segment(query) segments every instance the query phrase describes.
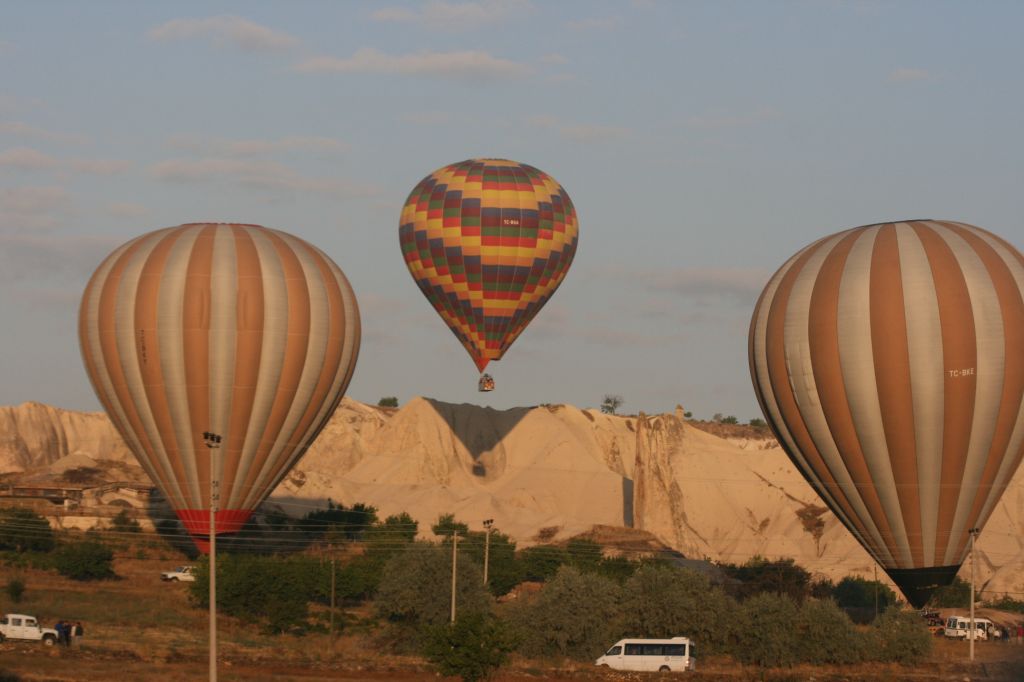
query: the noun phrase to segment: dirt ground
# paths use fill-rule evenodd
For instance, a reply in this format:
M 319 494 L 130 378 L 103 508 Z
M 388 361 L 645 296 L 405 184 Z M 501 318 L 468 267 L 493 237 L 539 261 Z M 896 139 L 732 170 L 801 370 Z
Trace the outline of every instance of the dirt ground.
M 1024 647 L 1015 643 L 976 643 L 976 663 L 967 662 L 968 647 L 965 643 L 937 640 L 935 653 L 929 661 L 914 667 L 872 664 L 845 668 L 800 666 L 791 669 L 762 671 L 713 660 L 701 663 L 701 671 L 686 674 L 685 679 L 697 681 L 761 680 L 780 682 L 843 680 L 851 682 L 934 682 L 986 680 L 1002 682 L 1021 682 L 1024 678 Z M 187 682 L 204 679 L 208 674 L 208 659 L 204 656 L 175 660 L 141 657 L 129 651 L 110 651 L 84 645 L 71 650 L 8 642 L 0 646 L 0 671 L 16 677 L 10 679 L 55 682 L 97 682 L 109 680 Z M 393 680 L 404 682 L 451 679 L 441 677 L 416 660 L 390 656 L 368 657 L 365 651 L 363 656 L 352 660 L 341 654 L 315 662 L 249 661 L 232 656 L 219 661 L 218 678 L 225 681 L 318 682 L 322 680 Z M 534 661 L 513 660 L 511 665 L 493 678 L 495 682 L 607 680 L 644 680 L 662 676 L 653 674 L 608 672 L 575 663 L 562 668 Z

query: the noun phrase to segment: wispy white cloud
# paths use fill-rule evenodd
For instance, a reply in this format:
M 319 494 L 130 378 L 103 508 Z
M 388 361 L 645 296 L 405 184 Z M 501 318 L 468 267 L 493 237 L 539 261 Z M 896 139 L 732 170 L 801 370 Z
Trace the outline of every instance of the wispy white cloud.
M 149 169 L 149 174 L 158 180 L 181 183 L 194 183 L 218 181 L 253 189 L 280 191 L 294 191 L 322 193 L 339 196 L 370 196 L 377 193 L 377 189 L 367 185 L 362 185 L 331 177 L 311 177 L 302 175 L 294 169 L 278 162 L 246 160 L 230 158 L 205 158 L 201 159 L 171 159 L 153 164 Z
M 0 281 L 11 287 L 20 287 L 19 299 L 30 298 L 37 303 L 76 304 L 80 299 L 82 285 L 107 254 L 117 246 L 118 239 L 106 237 L 29 234 L 0 234 Z
M 75 134 L 51 131 L 21 122 L 11 121 L 0 121 L 0 135 L 5 135 L 22 138 L 36 139 L 51 142 L 73 144 L 85 144 L 91 141 L 88 136 Z
M 0 153 L 0 168 L 8 168 L 21 171 L 68 171 L 85 174 L 96 175 L 112 175 L 126 171 L 132 165 L 130 161 L 107 159 L 84 159 L 80 158 L 60 159 L 43 153 L 31 148 L 21 147 L 6 150 Z
M 316 57 L 297 64 L 294 69 L 301 72 L 346 73 L 373 73 L 432 76 L 446 78 L 468 79 L 511 78 L 526 76 L 531 69 L 523 64 L 494 56 L 487 52 L 478 50 L 445 52 L 434 52 L 430 51 L 413 54 L 391 55 L 372 48 L 362 48 L 348 58 Z
M 152 29 L 146 34 L 151 40 L 162 42 L 203 39 L 218 47 L 233 47 L 248 51 L 282 51 L 297 45 L 299 41 L 293 36 L 250 21 L 237 16 L 224 15 L 199 19 L 174 19 Z
M 190 135 L 180 135 L 172 138 L 169 143 L 173 148 L 197 152 L 237 157 L 257 156 L 296 151 L 311 151 L 335 154 L 347 151 L 350 147 L 344 142 L 334 138 L 310 136 L 287 136 L 276 139 L 246 139 L 236 140 L 221 138 L 212 138 Z
M 414 23 L 435 30 L 459 31 L 470 30 L 507 21 L 526 15 L 534 8 L 530 0 L 482 0 L 467 2 L 447 2 L 443 0 L 430 0 L 419 10 L 391 7 L 378 9 L 370 15 L 372 19 L 383 22 Z
M 608 31 L 616 29 L 621 23 L 621 18 L 614 16 L 608 16 L 604 17 L 593 17 L 570 21 L 566 24 L 570 30 L 577 31 Z
M 931 79 L 931 74 L 927 71 L 923 69 L 917 68 L 900 67 L 895 69 L 889 74 L 888 79 L 891 82 L 908 82 L 926 80 Z
M 43 230 L 53 228 L 59 225 L 63 217 L 70 211 L 72 204 L 71 195 L 61 186 L 24 186 L 15 188 L 0 189 L 0 228 L 8 230 L 21 231 Z M 0 252 L 7 251 L 0 248 Z
M 685 119 L 684 123 L 691 127 L 705 129 L 717 129 L 746 127 L 779 118 L 782 114 L 777 110 L 770 107 L 761 107 L 752 112 L 746 113 L 715 113 L 704 115 L 691 116 Z

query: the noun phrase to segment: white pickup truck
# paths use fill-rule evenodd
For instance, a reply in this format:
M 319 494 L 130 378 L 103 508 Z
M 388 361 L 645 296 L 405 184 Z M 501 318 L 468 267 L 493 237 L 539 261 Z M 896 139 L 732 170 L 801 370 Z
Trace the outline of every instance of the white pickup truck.
M 40 641 L 46 646 L 52 646 L 57 643 L 58 633 L 53 629 L 39 627 L 36 617 L 20 614 L 5 614 L 0 619 L 0 642 L 9 639 Z
M 184 582 L 193 582 L 196 580 L 195 575 L 195 566 L 180 566 L 170 571 L 165 571 L 161 573 L 161 581 Z

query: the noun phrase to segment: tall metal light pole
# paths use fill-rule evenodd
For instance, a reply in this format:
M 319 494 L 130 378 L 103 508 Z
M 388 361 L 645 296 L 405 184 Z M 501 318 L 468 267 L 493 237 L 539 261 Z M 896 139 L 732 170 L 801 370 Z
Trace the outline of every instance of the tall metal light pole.
M 205 444 L 210 450 L 210 475 L 211 479 L 210 498 L 209 533 L 210 556 L 209 567 L 209 604 L 210 608 L 209 623 L 209 682 L 216 682 L 217 678 L 216 574 L 216 522 L 215 517 L 219 502 L 219 478 L 216 454 L 221 445 L 222 435 L 204 431 L 203 435 Z
M 483 572 L 483 584 L 486 586 L 488 582 L 489 549 L 491 529 L 494 519 L 487 519 L 482 522 L 485 529 L 485 546 Z
M 457 583 L 456 579 L 457 573 L 456 565 L 457 559 L 457 546 L 458 530 L 452 530 L 452 547 L 453 551 L 452 556 L 451 600 L 451 605 L 450 622 L 454 625 L 456 618 L 456 591 Z
M 975 527 L 969 530 L 970 538 L 971 572 L 970 611 L 969 639 L 970 643 L 969 648 L 969 660 L 974 662 L 974 644 L 976 637 L 975 610 L 975 540 L 981 529 Z

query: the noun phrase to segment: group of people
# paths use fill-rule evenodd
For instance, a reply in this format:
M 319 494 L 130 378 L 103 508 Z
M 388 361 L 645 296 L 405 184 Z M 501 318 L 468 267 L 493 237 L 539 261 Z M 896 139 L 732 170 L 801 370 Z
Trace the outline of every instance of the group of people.
M 1000 640 L 1004 642 L 1009 642 L 1015 638 L 1018 644 L 1024 643 L 1024 624 L 1019 624 L 1016 626 L 1005 626 L 993 625 L 989 626 L 987 634 L 990 639 Z
M 73 623 L 62 619 L 55 624 L 54 628 L 57 632 L 58 636 L 58 643 L 70 648 L 72 642 L 72 638 L 80 637 L 84 635 L 84 629 L 80 621 Z

